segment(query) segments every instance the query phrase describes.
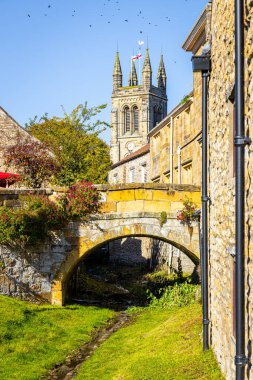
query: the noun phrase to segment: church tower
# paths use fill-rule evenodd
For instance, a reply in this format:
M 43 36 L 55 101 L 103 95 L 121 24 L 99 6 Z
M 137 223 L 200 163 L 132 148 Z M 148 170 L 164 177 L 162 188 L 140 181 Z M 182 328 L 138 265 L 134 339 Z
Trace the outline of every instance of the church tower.
M 133 152 L 139 149 L 147 143 L 147 134 L 153 127 L 167 115 L 166 75 L 163 57 L 161 55 L 160 63 L 157 75 L 157 86 L 152 85 L 152 71 L 150 58 L 148 49 L 147 48 L 142 70 L 142 83 L 140 84 L 141 78 L 138 78 L 134 61 L 131 62 L 130 73 L 128 82 L 128 86 L 123 86 L 123 79 L 119 55 L 117 51 L 114 67 L 113 74 L 112 108 L 111 113 L 111 157 L 113 165 Z

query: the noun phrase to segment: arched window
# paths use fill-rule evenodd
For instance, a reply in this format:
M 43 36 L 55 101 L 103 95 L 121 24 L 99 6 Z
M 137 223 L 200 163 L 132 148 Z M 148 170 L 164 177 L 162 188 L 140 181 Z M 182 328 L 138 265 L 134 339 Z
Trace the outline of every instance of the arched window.
M 157 106 L 154 106 L 153 111 L 153 127 L 155 127 L 158 121 L 157 116 L 158 118 L 158 113 Z
M 129 132 L 130 132 L 130 110 L 128 106 L 126 108 L 125 106 L 124 113 L 124 133 Z
M 134 106 L 133 111 L 133 125 L 134 129 L 133 127 L 134 132 L 137 132 L 139 129 L 139 114 L 138 107 L 136 106 Z
M 162 107 L 160 106 L 158 110 L 158 119 L 157 117 L 158 124 L 162 119 Z

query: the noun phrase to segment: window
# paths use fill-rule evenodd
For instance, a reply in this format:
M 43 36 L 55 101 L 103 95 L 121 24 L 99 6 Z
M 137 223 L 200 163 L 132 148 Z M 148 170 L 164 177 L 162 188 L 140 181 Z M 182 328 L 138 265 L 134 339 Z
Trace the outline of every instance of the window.
M 146 183 L 147 181 L 147 168 L 146 163 L 142 165 L 141 166 L 141 181 L 142 183 Z
M 154 106 L 153 113 L 153 127 L 155 127 L 158 121 L 157 116 L 158 118 L 158 113 L 157 106 Z
M 118 179 L 118 175 L 116 172 L 113 177 L 113 183 L 116 184 Z
M 133 115 L 134 129 L 133 127 L 134 132 L 137 132 L 139 129 L 139 115 L 138 108 L 135 106 L 133 109 Z
M 124 133 L 129 132 L 130 132 L 130 111 L 129 107 L 125 107 L 124 112 Z
M 162 107 L 160 106 L 158 110 L 158 114 L 157 118 L 158 124 L 162 119 Z
M 134 183 L 135 179 L 135 168 L 130 168 L 129 173 L 129 183 Z

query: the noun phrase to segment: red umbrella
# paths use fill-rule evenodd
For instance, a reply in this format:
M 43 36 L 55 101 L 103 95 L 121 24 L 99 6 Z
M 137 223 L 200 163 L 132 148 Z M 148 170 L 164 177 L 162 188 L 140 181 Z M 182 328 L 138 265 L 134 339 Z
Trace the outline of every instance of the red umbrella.
M 18 174 L 10 173 L 0 172 L 0 187 L 5 187 L 12 184 L 17 181 L 20 180 L 20 175 Z

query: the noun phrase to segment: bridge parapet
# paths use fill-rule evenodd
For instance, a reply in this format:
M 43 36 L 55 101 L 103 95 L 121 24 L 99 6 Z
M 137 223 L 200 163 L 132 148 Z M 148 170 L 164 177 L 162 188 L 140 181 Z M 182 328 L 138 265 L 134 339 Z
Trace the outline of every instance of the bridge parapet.
M 101 211 L 103 213 L 118 213 L 141 212 L 151 212 L 159 213 L 163 212 L 174 214 L 183 207 L 183 202 L 187 197 L 200 206 L 200 187 L 189 185 L 176 185 L 164 184 L 146 183 L 144 184 L 134 184 L 112 185 L 98 185 L 97 187 L 101 194 L 101 200 L 102 204 Z

